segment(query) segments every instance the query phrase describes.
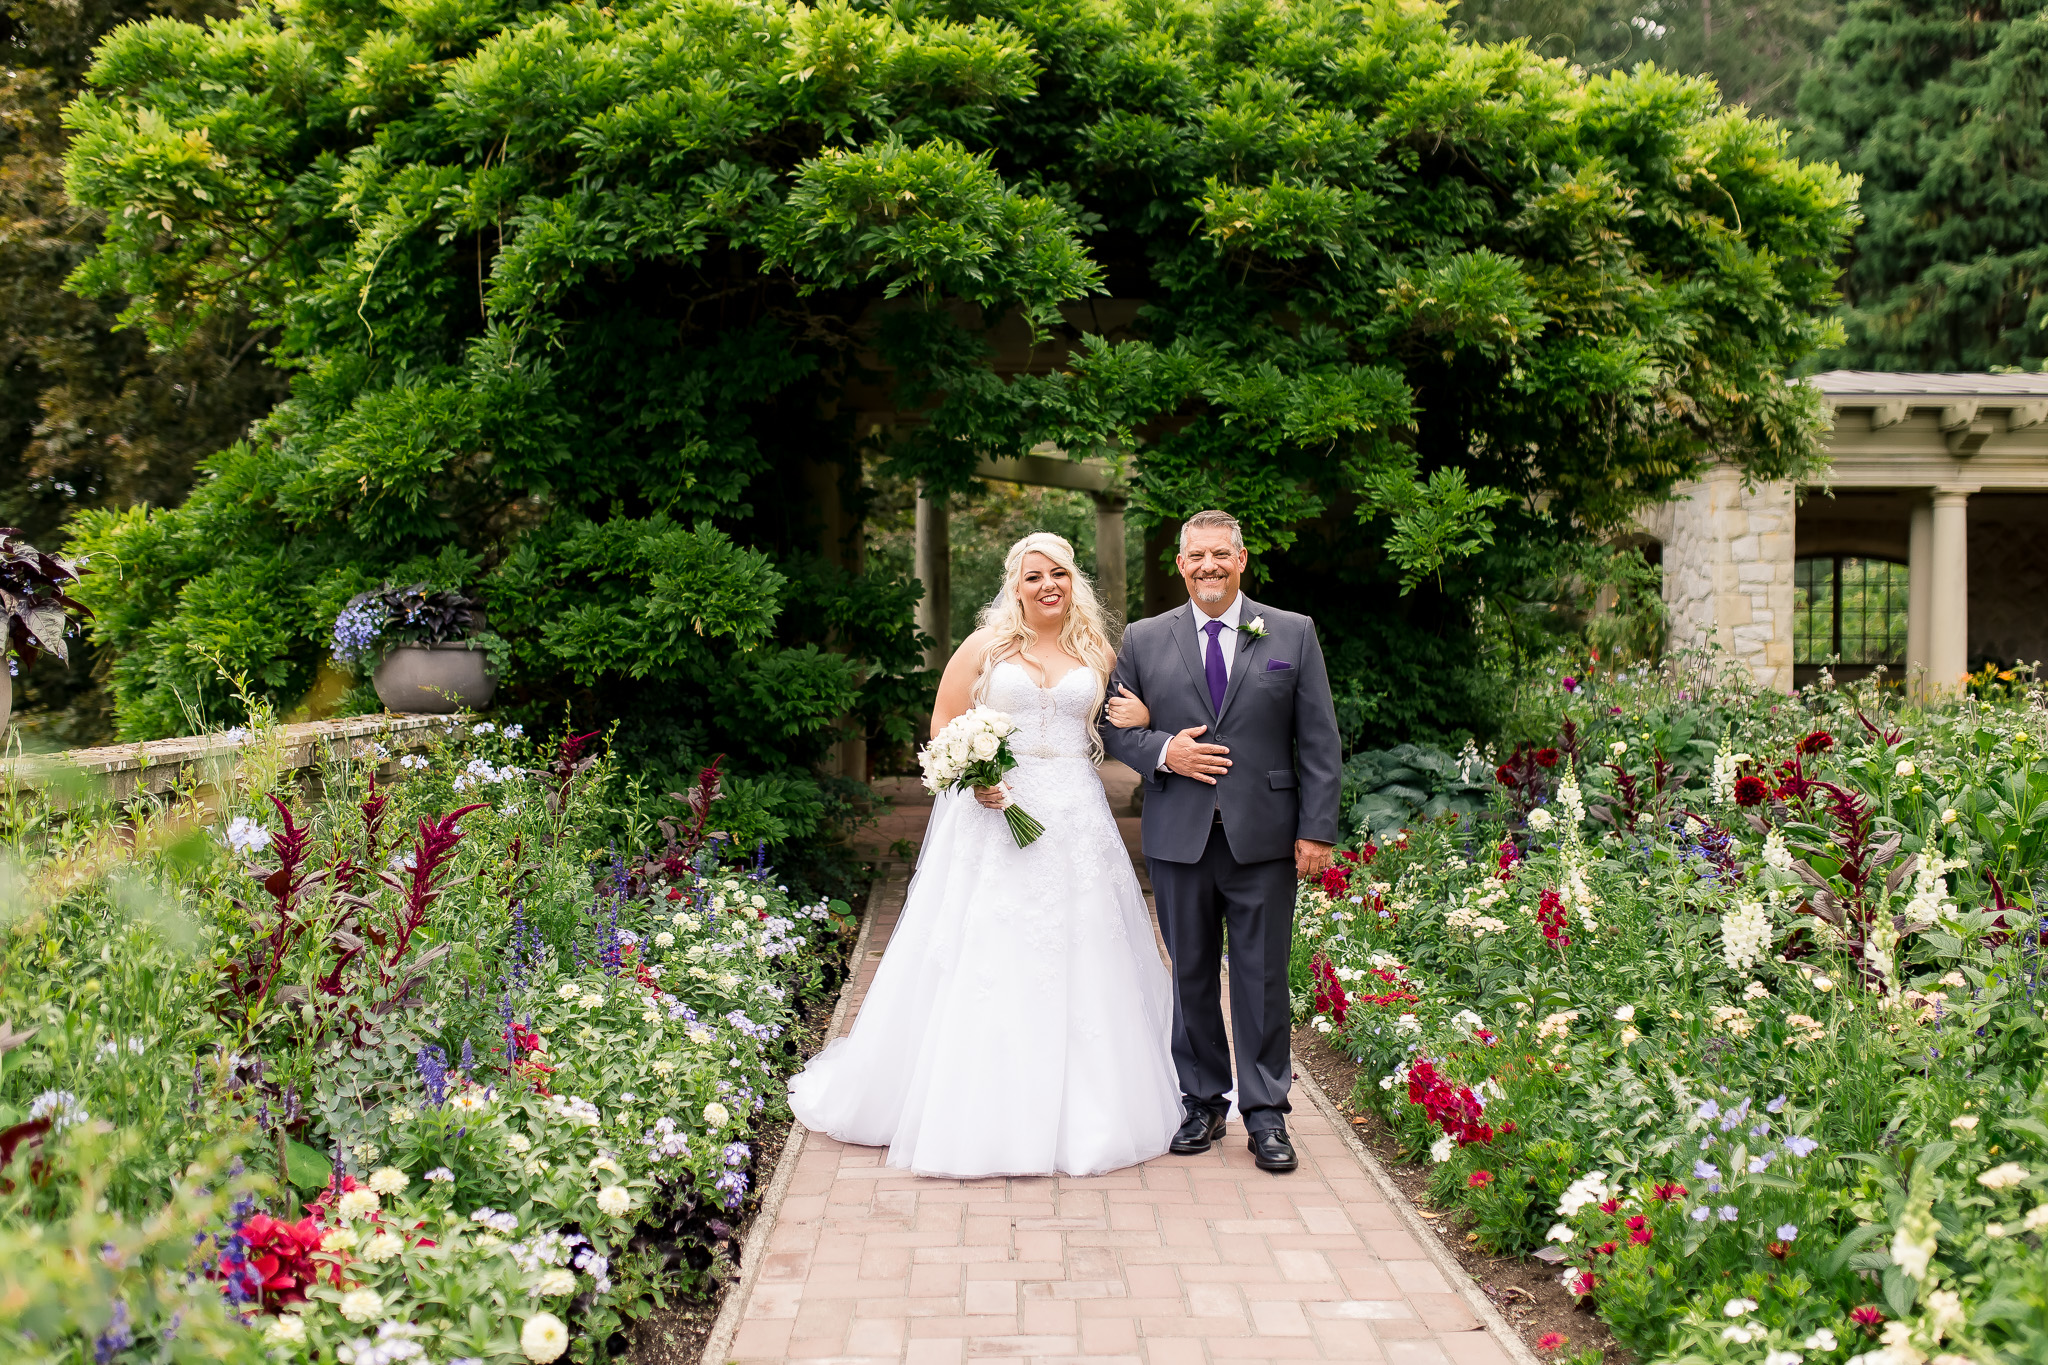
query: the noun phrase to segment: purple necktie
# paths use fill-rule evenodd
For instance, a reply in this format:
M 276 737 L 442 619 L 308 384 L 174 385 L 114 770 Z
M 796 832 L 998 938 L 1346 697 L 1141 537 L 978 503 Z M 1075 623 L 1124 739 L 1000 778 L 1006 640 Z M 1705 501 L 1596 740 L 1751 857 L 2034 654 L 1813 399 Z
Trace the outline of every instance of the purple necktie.
M 1225 623 L 1213 619 L 1205 623 L 1203 628 L 1208 636 L 1205 661 L 1205 674 L 1213 710 L 1220 714 L 1227 683 L 1227 674 L 1219 643 L 1219 637 Z

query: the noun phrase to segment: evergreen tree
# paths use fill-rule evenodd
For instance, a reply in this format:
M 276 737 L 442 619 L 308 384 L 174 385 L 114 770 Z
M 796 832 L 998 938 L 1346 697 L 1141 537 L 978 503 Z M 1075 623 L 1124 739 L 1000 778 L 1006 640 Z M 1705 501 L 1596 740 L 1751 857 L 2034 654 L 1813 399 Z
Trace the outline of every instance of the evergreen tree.
M 1850 368 L 1978 372 L 1994 366 L 2035 365 L 2048 358 L 2048 72 L 2048 17 L 2037 0 L 1858 0 L 1800 100 L 1811 127 L 1805 149 L 1861 176 L 1864 218 L 1844 280 L 1847 339 L 1832 360 Z

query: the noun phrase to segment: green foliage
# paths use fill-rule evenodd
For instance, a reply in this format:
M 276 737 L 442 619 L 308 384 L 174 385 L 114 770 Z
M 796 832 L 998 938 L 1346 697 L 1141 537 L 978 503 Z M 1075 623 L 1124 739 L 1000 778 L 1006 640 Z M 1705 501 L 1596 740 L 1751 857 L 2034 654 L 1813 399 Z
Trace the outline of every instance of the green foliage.
M 2048 40 L 2048 18 L 2034 2 L 1984 7 L 1939 0 L 1857 0 L 1800 98 L 1812 154 L 1837 160 L 1863 180 L 1862 209 L 1866 221 L 1844 280 L 1847 335 L 1838 363 L 1859 368 L 1977 372 L 1993 366 L 2037 366 L 2048 357 L 2048 302 L 2039 285 L 2048 269 L 2048 149 L 2041 76 Z
M 125 735 L 164 734 L 188 704 L 232 715 L 205 670 L 226 666 L 289 704 L 311 686 L 335 604 L 406 562 L 452 550 L 478 561 L 493 623 L 512 641 L 511 705 L 626 718 L 618 742 L 673 776 L 723 750 L 826 811 L 810 769 L 844 735 L 900 741 L 917 695 L 910 587 L 859 572 L 862 461 L 933 488 L 965 490 L 979 461 L 1040 443 L 1135 462 L 1135 510 L 1153 523 L 1222 504 L 1243 518 L 1263 581 L 1331 623 L 1332 659 L 1412 643 L 1370 686 L 1440 731 L 1481 728 L 1499 679 L 1469 662 L 1473 604 L 1499 589 L 1504 529 L 1538 548 L 1619 519 L 1724 451 L 1762 478 L 1804 469 L 1817 451 L 1818 399 L 1783 380 L 1825 337 L 1834 258 L 1852 221 L 1851 181 L 1786 156 L 1781 131 L 1722 106 L 1710 83 L 1651 68 L 1591 80 L 1518 47 L 1461 43 L 1435 8 L 1394 2 L 914 3 L 567 5 L 473 13 L 450 1 L 367 18 L 324 10 L 255 11 L 203 28 L 161 18 L 114 33 L 68 117 L 72 195 L 108 216 L 107 244 L 73 275 L 77 289 L 127 297 L 129 320 L 172 345 L 233 307 L 277 329 L 294 394 L 175 511 L 84 519 L 79 536 L 112 570 L 94 588 Z M 1407 594 L 1385 627 L 1318 601 Z M 1094 294 L 1143 303 L 1122 330 L 1095 321 Z

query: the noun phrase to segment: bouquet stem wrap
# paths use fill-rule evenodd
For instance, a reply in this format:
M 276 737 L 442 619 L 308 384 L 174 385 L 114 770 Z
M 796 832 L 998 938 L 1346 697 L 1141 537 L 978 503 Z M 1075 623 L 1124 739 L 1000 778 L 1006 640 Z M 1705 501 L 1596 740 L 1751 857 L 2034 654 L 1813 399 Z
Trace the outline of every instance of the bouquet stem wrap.
M 1018 764 L 1007 739 L 1017 727 L 1006 713 L 978 706 L 951 721 L 920 753 L 924 787 L 933 794 L 968 787 L 1002 787 L 1006 773 Z M 1045 833 L 1043 825 L 1013 800 L 1005 789 L 1002 815 L 1019 848 L 1027 847 Z

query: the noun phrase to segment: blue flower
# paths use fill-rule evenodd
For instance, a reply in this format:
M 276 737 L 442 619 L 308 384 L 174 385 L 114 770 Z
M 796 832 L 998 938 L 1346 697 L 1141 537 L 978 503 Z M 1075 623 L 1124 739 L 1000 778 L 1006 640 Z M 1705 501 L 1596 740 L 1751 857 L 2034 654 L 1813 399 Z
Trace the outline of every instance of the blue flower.
M 1794 1135 L 1786 1139 L 1783 1145 L 1785 1150 L 1794 1157 L 1803 1158 L 1819 1148 L 1818 1142 L 1802 1135 Z
M 1706 1206 L 1702 1205 L 1693 1209 L 1690 1215 L 1691 1219 L 1696 1222 L 1705 1222 L 1711 1215 L 1711 1210 Z
M 1796 1240 L 1799 1230 L 1796 1225 L 1788 1223 L 1779 1226 L 1776 1231 L 1779 1240 L 1789 1242 Z
M 1739 1215 L 1739 1211 L 1735 1205 L 1722 1205 L 1717 1211 L 1719 1217 L 1723 1222 L 1735 1222 Z
M 1701 1104 L 1697 1111 L 1697 1117 L 1704 1120 L 1710 1120 L 1719 1116 L 1721 1112 L 1719 1105 L 1714 1099 L 1708 1099 Z
M 1788 1096 L 1780 1094 L 1766 1104 L 1765 1109 L 1772 1114 L 1776 1114 L 1780 1112 L 1787 1102 Z
M 1695 1177 L 1701 1179 L 1717 1179 L 1720 1174 L 1718 1167 L 1711 1163 L 1702 1160 L 1696 1162 L 1693 1171 Z

